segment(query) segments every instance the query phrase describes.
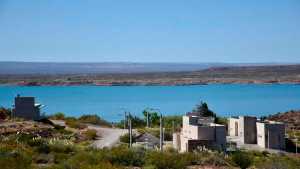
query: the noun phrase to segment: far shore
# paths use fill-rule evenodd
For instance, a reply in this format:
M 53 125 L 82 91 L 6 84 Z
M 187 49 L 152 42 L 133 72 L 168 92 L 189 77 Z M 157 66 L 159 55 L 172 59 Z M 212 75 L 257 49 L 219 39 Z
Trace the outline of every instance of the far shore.
M 64 82 L 66 83 L 49 82 L 43 83 L 45 82 L 26 82 L 22 81 L 24 82 L 12 83 L 4 83 L 0 84 L 0 86 L 15 86 L 20 87 L 18 86 L 34 87 L 39 86 L 43 87 L 48 86 L 193 86 L 210 85 L 214 85 L 218 84 L 223 85 L 245 85 L 249 84 L 262 85 L 274 85 L 272 84 L 281 85 L 300 85 L 300 81 L 271 81 L 273 82 L 267 81 L 236 81 L 226 82 L 222 81 L 210 82 L 190 83 L 183 83 L 179 82 L 169 83 L 131 83 L 127 82 L 109 83 L 72 83 Z

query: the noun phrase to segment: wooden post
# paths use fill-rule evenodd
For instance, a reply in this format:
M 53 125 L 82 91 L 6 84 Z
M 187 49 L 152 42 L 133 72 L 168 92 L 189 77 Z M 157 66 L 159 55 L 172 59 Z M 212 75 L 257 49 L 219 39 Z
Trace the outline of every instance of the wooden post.
M 162 113 L 160 116 L 160 150 L 163 151 L 163 126 Z
M 130 136 L 129 141 L 129 146 L 132 147 L 132 124 L 130 116 L 129 118 L 129 138 Z

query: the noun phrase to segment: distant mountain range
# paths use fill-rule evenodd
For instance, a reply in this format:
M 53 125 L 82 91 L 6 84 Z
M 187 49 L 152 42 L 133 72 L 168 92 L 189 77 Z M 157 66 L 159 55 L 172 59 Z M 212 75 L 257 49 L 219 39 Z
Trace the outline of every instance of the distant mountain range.
M 235 64 L 227 63 L 132 63 L 128 62 L 112 63 L 108 62 L 96 63 L 73 63 L 51 62 L 0 62 L 0 74 L 4 75 L 17 74 L 23 75 L 30 74 L 107 74 L 114 73 L 138 73 L 161 72 L 176 72 L 193 71 L 197 71 L 206 69 L 214 67 L 242 66 L 270 65 L 279 65 L 275 63 L 254 64 L 244 63 Z

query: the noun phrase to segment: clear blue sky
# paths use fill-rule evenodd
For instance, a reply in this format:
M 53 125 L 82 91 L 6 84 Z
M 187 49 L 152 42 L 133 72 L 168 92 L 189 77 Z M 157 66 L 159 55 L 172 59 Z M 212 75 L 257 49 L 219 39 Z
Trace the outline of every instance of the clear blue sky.
M 0 61 L 34 61 L 77 62 L 167 62 L 294 62 L 300 62 L 300 0 L 239 0 L 136 0 L 9 0 L 0 0 Z

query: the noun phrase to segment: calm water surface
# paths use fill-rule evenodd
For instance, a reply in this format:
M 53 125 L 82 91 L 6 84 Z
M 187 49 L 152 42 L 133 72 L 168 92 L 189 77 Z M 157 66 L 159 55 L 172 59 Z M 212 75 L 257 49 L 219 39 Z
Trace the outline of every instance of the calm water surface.
M 181 86 L 119 86 L 114 87 L 84 86 L 69 86 L 65 87 L 59 86 L 31 87 L 5 86 L 0 86 L 0 106 L 11 107 L 14 97 L 18 94 L 25 96 L 33 96 L 37 97 L 37 101 L 45 105 L 42 111 L 51 114 L 57 112 L 63 112 L 68 115 L 77 116 L 84 114 L 97 114 L 109 121 L 117 121 L 123 118 L 122 113 L 124 108 L 136 115 L 141 116 L 142 110 L 148 107 L 155 108 L 159 108 L 162 113 L 166 115 L 177 115 L 182 114 L 193 109 L 194 105 L 198 103 L 202 100 L 206 101 L 209 105 L 211 109 L 221 116 L 240 115 L 251 115 L 260 116 L 293 109 L 300 109 L 300 85 L 231 85 L 225 85 L 219 84 L 217 85 Z

